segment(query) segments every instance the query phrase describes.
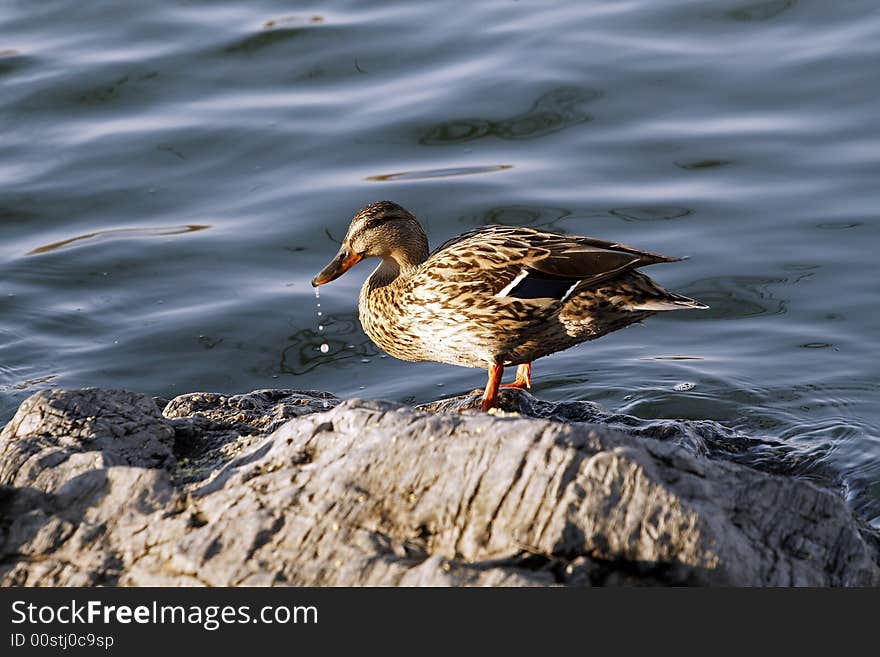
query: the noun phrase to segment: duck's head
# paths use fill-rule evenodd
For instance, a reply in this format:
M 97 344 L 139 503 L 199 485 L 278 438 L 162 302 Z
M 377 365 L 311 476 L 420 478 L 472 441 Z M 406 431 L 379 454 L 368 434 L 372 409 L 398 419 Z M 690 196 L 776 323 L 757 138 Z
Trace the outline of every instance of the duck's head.
M 398 270 L 420 265 L 428 257 L 428 245 L 427 238 L 420 224 L 412 214 L 398 204 L 388 201 L 381 201 L 366 206 L 353 218 L 336 256 L 311 282 L 314 288 L 336 279 L 364 258 L 377 257 Z

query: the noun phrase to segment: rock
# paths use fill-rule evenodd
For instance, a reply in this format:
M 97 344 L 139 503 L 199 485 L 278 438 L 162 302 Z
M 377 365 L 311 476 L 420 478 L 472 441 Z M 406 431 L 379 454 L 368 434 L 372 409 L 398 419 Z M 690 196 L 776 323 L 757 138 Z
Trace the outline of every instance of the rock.
M 231 397 L 198 393 L 164 403 L 164 415 L 152 399 L 131 392 L 90 390 L 41 392 L 26 400 L 0 436 L 0 582 L 4 585 L 572 585 L 645 584 L 867 586 L 880 585 L 878 534 L 851 513 L 834 487 L 834 477 L 809 481 L 789 475 L 807 466 L 783 446 L 754 441 L 713 424 L 627 419 L 585 402 L 551 404 L 517 391 L 504 391 L 505 412 L 491 415 L 466 410 L 473 397 L 445 400 L 428 413 L 392 403 L 352 400 L 341 403 L 323 392 L 263 391 Z M 785 466 L 760 469 L 743 463 L 757 453 L 759 464 L 777 455 Z
M 316 412 L 326 410 L 340 403 L 339 399 L 329 393 L 317 391 L 303 391 L 266 389 L 240 395 L 227 396 L 215 393 L 192 393 L 179 396 L 163 406 L 163 414 L 170 418 L 184 418 L 196 415 L 202 415 L 215 423 L 246 433 L 269 433 L 289 419 Z
M 541 400 L 524 391 L 516 389 L 500 389 L 499 411 L 528 417 L 549 419 L 567 423 L 591 423 L 618 430 L 629 435 L 660 440 L 678 445 L 695 455 L 740 463 L 765 472 L 810 478 L 832 487 L 841 486 L 838 474 L 830 469 L 817 452 L 807 453 L 787 444 L 748 437 L 714 421 L 704 420 L 673 420 L 655 419 L 647 420 L 628 415 L 610 412 L 599 404 L 587 401 L 551 402 Z M 416 407 L 422 410 L 433 412 L 461 412 L 480 408 L 481 392 L 443 400 Z
M 182 458 L 175 475 L 178 483 L 187 483 L 204 478 L 221 464 L 291 418 L 332 408 L 341 401 L 329 393 L 317 391 L 259 390 L 247 394 L 228 396 L 215 393 L 191 393 L 179 396 L 171 401 L 161 400 L 160 404 L 165 417 L 173 419 L 177 438 L 177 453 Z
M 78 474 L 102 468 L 125 465 L 136 465 L 148 468 L 173 468 L 175 464 L 173 450 L 174 430 L 161 416 L 155 404 L 148 397 L 132 392 L 85 389 L 73 393 L 59 390 L 44 390 L 36 393 L 24 401 L 12 419 L 0 433 L 0 483 L 52 491 Z

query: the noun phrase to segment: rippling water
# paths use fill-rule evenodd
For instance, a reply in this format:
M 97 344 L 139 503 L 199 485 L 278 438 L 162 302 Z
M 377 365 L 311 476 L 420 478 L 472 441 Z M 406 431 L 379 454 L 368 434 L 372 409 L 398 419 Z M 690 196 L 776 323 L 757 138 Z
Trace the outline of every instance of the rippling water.
M 876 256 L 880 199 L 880 17 L 873 2 L 830 3 L 817 0 L 623 1 L 358 2 L 41 0 L 5 0 L 0 7 L 0 398 L 0 422 L 8 418 L 21 399 L 42 386 L 123 387 L 166 396 L 194 390 L 242 391 L 263 387 L 318 388 L 339 394 L 421 402 L 481 387 L 485 373 L 434 364 L 406 364 L 384 356 L 363 336 L 356 318 L 356 292 L 371 268 L 363 265 L 322 290 L 320 319 L 308 279 L 329 260 L 353 213 L 368 202 L 388 197 L 424 219 L 433 244 L 486 222 L 525 225 L 616 240 L 691 260 L 650 269 L 656 281 L 712 305 L 711 311 L 671 313 L 537 363 L 535 394 L 550 399 L 592 399 L 620 411 L 648 417 L 712 418 L 760 436 L 784 439 L 841 471 L 855 509 L 880 526 L 880 428 Z

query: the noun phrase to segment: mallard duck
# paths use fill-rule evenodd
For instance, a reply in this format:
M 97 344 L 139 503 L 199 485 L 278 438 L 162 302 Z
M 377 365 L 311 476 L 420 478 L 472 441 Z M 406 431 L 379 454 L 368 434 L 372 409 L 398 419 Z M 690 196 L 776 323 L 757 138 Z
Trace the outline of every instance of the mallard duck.
M 333 281 L 363 259 L 376 257 L 382 260 L 360 290 L 359 317 L 365 333 L 386 353 L 405 361 L 435 361 L 467 367 L 488 368 L 488 379 L 480 406 L 485 412 L 495 406 L 504 368 L 517 365 L 515 382 L 502 387 L 531 388 L 531 362 L 544 356 L 596 338 L 662 311 L 708 308 L 696 300 L 666 291 L 636 269 L 648 265 L 681 260 L 597 239 L 556 234 L 525 227 L 491 225 L 472 230 L 450 240 L 430 253 L 426 233 L 414 215 L 396 203 L 381 200 L 360 210 L 352 220 L 337 255 L 311 282 L 316 287 Z

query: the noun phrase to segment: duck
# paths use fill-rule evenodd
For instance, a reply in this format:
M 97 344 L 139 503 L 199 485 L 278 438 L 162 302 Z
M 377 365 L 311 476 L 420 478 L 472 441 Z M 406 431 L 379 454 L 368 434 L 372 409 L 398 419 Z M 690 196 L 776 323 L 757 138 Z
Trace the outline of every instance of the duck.
M 381 200 L 363 207 L 352 219 L 336 256 L 310 281 L 314 288 L 335 280 L 364 259 L 379 258 L 379 264 L 362 286 L 358 304 L 360 321 L 366 335 L 382 350 L 401 361 L 432 361 L 472 368 L 487 368 L 488 376 L 479 407 L 485 412 L 496 407 L 500 388 L 531 389 L 533 362 L 545 356 L 603 336 L 659 312 L 709 308 L 697 300 L 665 290 L 637 269 L 645 266 L 683 260 L 589 237 L 563 235 L 522 226 L 488 225 L 464 232 L 431 251 L 425 230 L 413 214 L 397 203 Z M 501 385 L 504 368 L 516 366 L 514 382 Z

